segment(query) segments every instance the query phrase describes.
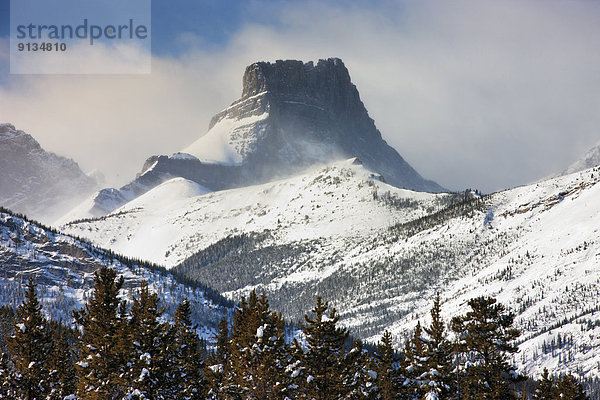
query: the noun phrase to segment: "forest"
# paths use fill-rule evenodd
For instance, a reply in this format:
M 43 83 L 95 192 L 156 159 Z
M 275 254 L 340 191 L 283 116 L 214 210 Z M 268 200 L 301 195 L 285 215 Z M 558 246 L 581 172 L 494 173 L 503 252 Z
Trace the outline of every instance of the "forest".
M 442 316 L 440 294 L 435 297 L 427 326 L 417 325 L 400 348 L 394 348 L 392 333 L 385 331 L 376 345 L 367 345 L 353 339 L 348 329 L 340 326 L 338 312 L 319 296 L 300 328 L 288 327 L 280 313 L 271 310 L 266 295 L 252 292 L 237 305 L 233 320 L 222 318 L 217 334 L 207 342 L 199 337 L 190 317 L 192 304 L 186 299 L 179 304 L 173 320 L 167 322 L 156 294 L 143 283 L 134 299 L 129 304 L 119 296 L 124 280 L 112 269 L 102 266 L 94 275 L 95 288 L 84 307 L 74 313 L 72 321 L 54 321 L 46 318 L 36 294 L 36 283 L 30 279 L 24 301 L 16 310 L 8 307 L 0 308 L 0 398 L 33 400 L 118 399 L 186 399 L 387 399 L 418 400 L 465 399 L 546 399 L 588 399 L 581 382 L 572 375 L 555 376 L 547 369 L 537 381 L 518 373 L 511 362 L 520 333 L 513 325 L 514 315 L 492 297 L 476 297 L 467 302 L 470 310 L 462 315 Z

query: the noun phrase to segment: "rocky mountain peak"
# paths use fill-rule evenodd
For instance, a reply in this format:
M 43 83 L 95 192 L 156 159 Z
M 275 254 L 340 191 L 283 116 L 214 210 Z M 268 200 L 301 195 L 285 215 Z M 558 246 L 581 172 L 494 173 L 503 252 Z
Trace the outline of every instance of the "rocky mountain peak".
M 0 190 L 0 206 L 25 214 L 32 218 L 38 219 L 44 222 L 51 222 L 89 194 L 95 189 L 95 181 L 85 174 L 74 161 L 44 150 L 32 136 L 21 130 L 17 130 L 13 124 L 3 122 L 0 126 Z

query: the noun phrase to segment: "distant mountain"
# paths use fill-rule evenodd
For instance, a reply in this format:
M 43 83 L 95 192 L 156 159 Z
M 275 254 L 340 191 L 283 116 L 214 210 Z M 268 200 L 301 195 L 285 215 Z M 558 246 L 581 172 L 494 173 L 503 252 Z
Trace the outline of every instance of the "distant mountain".
M 85 241 L 61 233 L 0 208 L 0 305 L 17 306 L 22 302 L 28 278 L 33 277 L 38 285 L 38 295 L 47 314 L 57 320 L 72 321 L 72 310 L 81 308 L 93 289 L 93 272 L 104 265 L 113 268 L 126 279 L 122 297 L 132 299 L 143 280 L 147 281 L 151 290 L 157 292 L 168 318 L 172 317 L 179 302 L 186 298 L 192 302 L 193 318 L 200 325 L 199 332 L 203 337 L 208 338 L 214 334 L 218 323 L 224 315 L 232 315 L 232 306 L 218 294 L 202 285 L 185 281 L 181 276 L 176 276 L 160 267 L 143 261 L 129 259 L 96 247 Z
M 69 218 L 84 218 L 104 215 L 172 177 L 181 177 L 195 182 L 211 190 L 220 190 L 262 183 L 291 176 L 311 166 L 327 164 L 332 161 L 358 157 L 368 169 L 382 175 L 387 183 L 400 188 L 430 192 L 442 192 L 446 190 L 434 182 L 422 178 L 383 138 L 370 117 L 341 59 L 331 58 L 317 63 L 296 61 L 258 62 L 247 67 L 243 77 L 242 97 L 212 118 L 208 132 L 182 151 L 170 156 L 163 155 L 150 157 L 146 162 L 139 176 L 129 184 L 119 189 L 106 189 L 93 196 L 85 207 L 70 214 Z
M 96 189 L 96 180 L 86 175 L 74 161 L 49 152 L 45 151 L 33 137 L 9 124 L 0 124 L 0 205 L 27 215 L 32 218 L 48 222 L 52 221 L 79 203 Z
M 564 175 L 585 170 L 586 169 L 592 168 L 600 165 L 600 143 L 590 149 L 586 153 L 583 157 L 572 164 L 562 173 Z
M 173 266 L 178 273 L 208 284 L 234 300 L 254 289 L 267 292 L 271 305 L 291 320 L 299 320 L 318 294 L 332 301 L 342 316 L 342 322 L 361 338 L 374 341 L 386 329 L 391 330 L 398 345 L 419 319 L 425 322 L 436 290 L 442 294 L 444 316 L 465 312 L 467 299 L 482 295 L 495 296 L 516 314 L 516 325 L 524 332 L 514 361 L 531 374 L 538 375 L 545 366 L 557 373 L 569 371 L 588 377 L 600 376 L 600 353 L 592 350 L 600 347 L 600 242 L 597 219 L 600 214 L 600 167 L 486 196 L 470 192 L 459 194 L 432 194 L 399 189 L 382 181 L 381 175 L 370 171 L 354 159 L 314 169 L 297 176 L 265 184 L 202 194 L 203 187 L 182 178 L 172 179 L 105 217 L 66 225 L 63 229 L 134 257 L 144 254 L 150 259 Z

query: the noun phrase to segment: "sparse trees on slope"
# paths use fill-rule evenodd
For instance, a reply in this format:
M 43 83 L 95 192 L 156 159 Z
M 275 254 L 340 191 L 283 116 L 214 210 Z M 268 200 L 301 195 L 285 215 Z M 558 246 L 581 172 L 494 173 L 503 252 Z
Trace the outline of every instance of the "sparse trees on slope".
M 511 327 L 514 317 L 512 313 L 508 312 L 502 304 L 498 304 L 495 299 L 483 296 L 471 299 L 468 304 L 472 309 L 465 315 L 452 318 L 452 330 L 457 334 L 457 352 L 459 352 L 464 363 L 461 377 L 458 383 L 458 392 L 461 399 L 486 399 L 504 400 L 513 399 L 514 395 L 509 384 L 517 378 L 514 368 L 509 365 L 509 355 L 517 351 L 516 346 L 512 343 L 519 335 L 519 331 Z

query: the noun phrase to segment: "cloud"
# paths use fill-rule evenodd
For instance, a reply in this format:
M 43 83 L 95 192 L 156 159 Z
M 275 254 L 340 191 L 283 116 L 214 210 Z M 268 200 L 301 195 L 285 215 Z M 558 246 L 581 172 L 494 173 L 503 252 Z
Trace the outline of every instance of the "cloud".
M 188 33 L 182 34 L 182 43 L 188 43 L 187 51 L 177 56 L 153 57 L 151 75 L 107 76 L 10 76 L 0 90 L 0 118 L 34 135 L 47 148 L 73 157 L 87 169 L 98 168 L 121 183 L 131 178 L 150 154 L 169 154 L 180 150 L 205 133 L 210 117 L 240 96 L 243 67 L 257 60 L 295 59 L 312 60 L 333 56 L 343 58 L 366 106 L 384 136 L 422 175 L 452 189 L 475 187 L 488 192 L 526 183 L 562 169 L 600 139 L 600 52 L 599 3 L 584 1 L 440 1 L 380 2 L 367 8 L 358 2 L 348 4 L 290 3 L 273 7 L 254 1 L 255 8 L 266 10 L 259 20 L 248 20 L 222 49 L 203 47 L 201 40 Z

